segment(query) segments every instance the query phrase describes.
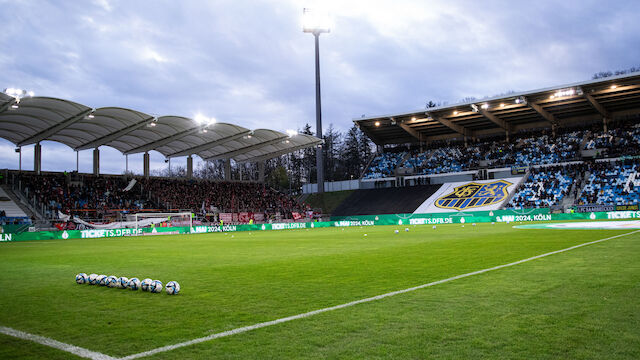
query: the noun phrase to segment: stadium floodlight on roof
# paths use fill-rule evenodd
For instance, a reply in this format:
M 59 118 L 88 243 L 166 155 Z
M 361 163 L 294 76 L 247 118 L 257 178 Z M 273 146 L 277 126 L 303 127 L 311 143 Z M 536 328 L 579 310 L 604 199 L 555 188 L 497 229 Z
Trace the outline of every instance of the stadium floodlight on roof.
M 200 113 L 199 113 L 194 116 L 194 121 L 199 125 L 208 126 L 217 122 L 217 120 L 213 117 L 208 117 Z
M 12 97 L 15 99 L 15 103 L 11 105 L 11 109 L 18 109 L 18 105 L 21 99 L 27 97 L 32 97 L 36 94 L 34 92 L 16 88 L 5 88 L 3 92 L 7 95 Z

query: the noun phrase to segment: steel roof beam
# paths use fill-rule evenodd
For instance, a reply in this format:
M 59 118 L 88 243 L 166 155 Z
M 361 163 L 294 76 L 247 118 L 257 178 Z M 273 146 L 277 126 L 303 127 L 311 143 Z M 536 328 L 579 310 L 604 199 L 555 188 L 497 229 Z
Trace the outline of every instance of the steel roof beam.
M 485 109 L 483 109 L 480 105 L 478 108 L 478 112 L 495 124 L 505 130 L 508 131 L 509 127 L 507 123 L 503 120 L 498 118 L 497 116 Z
M 235 156 L 242 154 L 274 144 L 278 143 L 288 138 L 289 137 L 285 135 L 271 140 L 252 145 L 224 153 L 212 156 L 203 160 L 208 160 L 227 159 L 232 158 Z
M 407 124 L 406 125 L 405 121 L 402 121 L 397 124 L 400 126 L 400 127 L 412 136 L 416 138 L 419 141 L 421 141 L 421 133 L 412 128 Z
M 243 137 L 251 133 L 249 129 L 240 133 L 229 136 L 216 140 L 212 141 L 184 150 L 167 155 L 167 158 L 182 156 L 186 156 L 198 153 L 198 152 L 213 148 L 213 147 L 225 144 L 226 143 Z
M 427 112 L 425 114 L 441 124 L 458 133 L 464 136 L 473 136 L 473 132 L 469 129 L 466 128 L 447 119 L 446 119 L 439 117 L 432 113 Z
M 585 92 L 583 95 L 584 98 L 588 100 L 588 101 L 593 107 L 593 108 L 597 110 L 603 118 L 611 119 L 611 115 L 608 110 L 607 110 L 591 95 Z
M 43 130 L 36 134 L 32 136 L 21 141 L 17 146 L 24 146 L 42 141 L 64 129 L 83 119 L 93 111 L 92 109 L 87 109 L 55 125 Z
M 160 147 L 189 135 L 196 133 L 200 131 L 200 127 L 196 127 L 181 132 L 176 134 L 171 135 L 146 144 L 145 144 L 124 152 L 124 155 L 127 155 L 136 153 L 147 152 L 151 150 L 154 150 Z
M 258 162 L 266 160 L 290 153 L 296 151 L 301 150 L 307 148 L 314 147 L 322 143 L 320 141 L 316 141 L 316 142 L 308 144 L 295 146 L 290 148 L 277 151 L 260 156 L 256 158 L 252 158 L 240 161 L 240 163 L 249 162 Z
M 111 133 L 87 143 L 86 143 L 75 148 L 74 150 L 78 151 L 92 148 L 96 148 L 100 146 L 104 145 L 129 133 L 145 126 L 155 119 L 153 116 L 118 131 Z
M 532 102 L 528 99 L 527 98 L 527 103 L 531 109 L 532 109 L 554 126 L 558 126 L 558 122 L 554 115 L 545 110 L 543 107 L 536 103 Z

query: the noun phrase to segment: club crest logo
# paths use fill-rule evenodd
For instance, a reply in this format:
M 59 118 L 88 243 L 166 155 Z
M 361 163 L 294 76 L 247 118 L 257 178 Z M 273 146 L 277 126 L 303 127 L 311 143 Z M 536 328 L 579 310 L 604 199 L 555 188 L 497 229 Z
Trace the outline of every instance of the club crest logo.
M 507 188 L 513 183 L 503 180 L 499 180 L 491 183 L 479 183 L 473 182 L 460 186 L 454 188 L 454 191 L 436 200 L 435 205 L 440 208 L 461 210 L 486 206 L 495 204 L 501 202 L 507 197 L 508 193 Z

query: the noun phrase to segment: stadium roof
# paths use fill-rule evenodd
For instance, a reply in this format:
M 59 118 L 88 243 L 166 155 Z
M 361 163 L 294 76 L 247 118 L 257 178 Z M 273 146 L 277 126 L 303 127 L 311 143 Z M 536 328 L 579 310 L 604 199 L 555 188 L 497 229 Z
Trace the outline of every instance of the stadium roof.
M 394 114 L 359 118 L 353 120 L 377 145 L 425 142 L 465 137 L 482 137 L 498 135 L 504 135 L 506 131 L 513 132 L 523 129 L 569 125 L 578 122 L 590 122 L 623 116 L 640 114 L 640 74 L 636 73 L 631 75 L 612 76 L 607 78 L 500 96 L 468 102 Z
M 268 159 L 301 149 L 316 146 L 321 143 L 320 139 L 312 136 L 300 134 L 289 135 L 276 131 L 264 129 L 250 130 L 234 124 L 213 122 L 199 122 L 193 119 L 177 116 L 165 116 L 157 117 L 134 110 L 116 107 L 106 107 L 95 109 L 68 100 L 46 97 L 25 97 L 18 99 L 0 92 L 0 136 L 18 146 L 23 146 L 47 140 L 63 143 L 77 151 L 105 146 L 113 147 L 125 155 L 156 150 L 168 158 L 196 154 L 205 159 L 233 159 L 237 161 L 259 161 Z

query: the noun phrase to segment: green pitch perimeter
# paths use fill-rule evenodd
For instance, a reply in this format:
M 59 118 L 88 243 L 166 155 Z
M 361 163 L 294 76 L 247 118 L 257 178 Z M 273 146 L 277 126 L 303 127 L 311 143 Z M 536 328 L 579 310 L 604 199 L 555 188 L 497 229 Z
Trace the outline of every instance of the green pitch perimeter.
M 631 231 L 627 230 L 517 230 L 506 224 L 455 225 L 408 227 L 386 226 L 223 234 L 40 241 L 0 244 L 0 326 L 9 327 L 116 357 L 120 357 L 220 332 L 357 300 L 511 262 Z M 225 359 L 268 358 L 412 358 L 605 359 L 640 359 L 640 232 L 565 252 L 510 267 L 359 305 L 158 354 L 150 358 L 221 358 Z M 182 294 L 174 296 L 75 284 L 74 277 L 79 272 L 180 281 Z M 0 358 L 41 358 L 68 359 L 72 354 L 0 334 Z

